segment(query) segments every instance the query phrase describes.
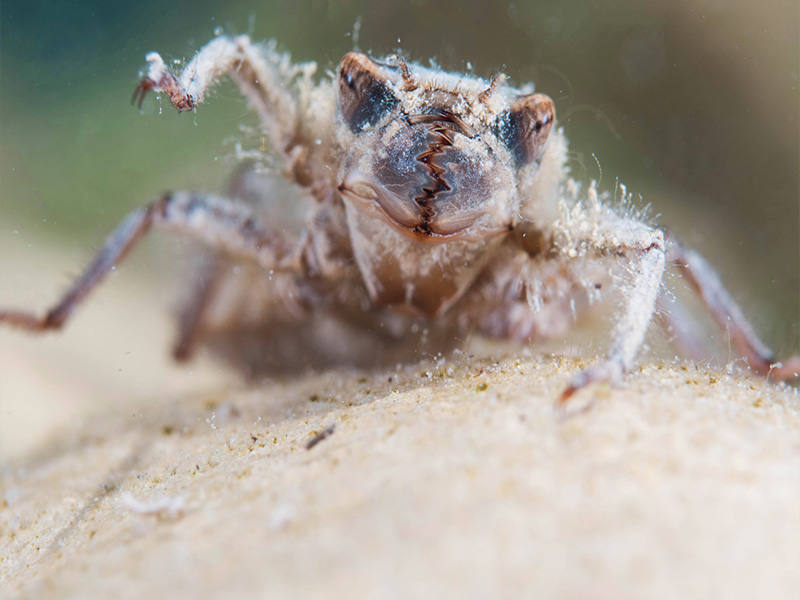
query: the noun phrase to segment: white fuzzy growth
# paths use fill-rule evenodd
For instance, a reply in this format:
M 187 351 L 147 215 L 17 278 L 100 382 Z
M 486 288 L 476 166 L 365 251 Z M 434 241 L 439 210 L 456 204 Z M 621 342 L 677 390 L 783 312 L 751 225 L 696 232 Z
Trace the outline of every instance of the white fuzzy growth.
M 247 35 L 233 37 L 227 36 L 217 37 L 201 48 L 175 79 L 180 93 L 191 101 L 192 106 L 201 103 L 209 90 L 221 77 L 228 75 L 234 80 L 259 116 L 264 127 L 277 147 L 283 149 L 286 142 L 294 136 L 298 111 L 308 110 L 316 67 L 315 63 L 292 64 L 289 54 L 277 52 L 274 43 L 264 44 L 254 44 Z M 165 91 L 161 86 L 165 75 L 171 75 L 159 53 L 152 52 L 147 55 L 148 67 L 147 77 L 155 84 L 155 91 Z
M 553 224 L 552 232 L 554 246 L 567 260 L 572 262 L 583 259 L 607 261 L 611 265 L 623 265 L 625 273 L 620 283 L 621 299 L 617 322 L 614 328 L 612 346 L 607 359 L 597 370 L 602 379 L 616 379 L 631 367 L 652 319 L 666 263 L 664 233 L 630 217 L 619 214 L 600 200 L 594 181 L 583 198 L 578 197 L 580 189 L 577 184 L 567 185 L 562 189 L 576 195 L 563 198 L 559 205 L 559 217 Z
M 649 238 L 652 244 L 658 244 L 651 249 L 643 251 L 632 260 L 629 285 L 624 290 L 624 297 L 621 316 L 614 330 L 614 342 L 610 354 L 611 358 L 618 356 L 626 371 L 630 367 L 643 341 L 654 312 L 657 294 L 660 287 L 665 265 L 665 255 L 663 247 L 663 236 L 660 231 L 653 231 Z
M 203 99 L 205 92 L 214 81 L 230 69 L 233 63 L 239 60 L 241 56 L 241 46 L 234 39 L 227 37 L 218 37 L 206 44 L 185 67 L 179 79 L 184 92 L 200 103 Z
M 567 173 L 566 163 L 567 159 L 567 141 L 562 128 L 552 129 L 550 137 L 539 165 L 532 163 L 519 171 L 519 178 L 520 212 L 523 219 L 534 222 L 539 228 L 555 221 L 559 215 L 559 202 L 563 199 L 564 191 L 564 183 Z
M 619 214 L 605 203 L 601 201 L 595 182 L 591 184 L 584 197 L 580 198 L 580 187 L 572 181 L 572 185 L 564 185 L 564 194 L 558 204 L 559 215 L 552 225 L 553 238 L 555 247 L 570 259 L 589 254 L 600 255 L 611 254 L 618 250 L 644 249 L 654 242 L 654 236 L 658 235 L 663 249 L 663 235 L 637 219 Z M 566 194 L 569 190 L 577 196 L 571 197 Z
M 146 55 L 146 60 L 148 64 L 147 78 L 154 82 L 158 82 L 167 71 L 166 65 L 158 52 L 151 52 Z

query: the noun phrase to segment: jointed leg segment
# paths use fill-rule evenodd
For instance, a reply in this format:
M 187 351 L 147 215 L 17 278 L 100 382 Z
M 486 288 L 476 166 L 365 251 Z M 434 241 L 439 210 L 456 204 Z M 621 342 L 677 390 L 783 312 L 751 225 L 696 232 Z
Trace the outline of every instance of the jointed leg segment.
M 184 68 L 179 75 L 173 74 L 159 54 L 153 51 L 147 55 L 148 67 L 147 73 L 134 92 L 132 101 L 140 106 L 149 90 L 165 93 L 173 105 L 180 111 L 192 110 L 203 101 L 207 91 L 220 77 L 227 75 L 231 77 L 259 115 L 277 150 L 286 153 L 297 143 L 297 100 L 291 92 L 291 80 L 303 70 L 299 67 L 292 67 L 285 56 L 279 54 L 270 48 L 252 43 L 248 36 L 220 36 L 205 45 Z
M 607 357 L 602 363 L 582 371 L 575 376 L 559 398 L 559 404 L 565 403 L 574 393 L 592 383 L 606 381 L 616 381 L 629 370 L 643 342 L 646 331 L 652 318 L 665 266 L 665 253 L 663 235 L 660 231 L 643 229 L 632 232 L 631 239 L 619 241 L 617 252 L 630 261 L 630 280 L 623 293 L 623 303 L 620 309 L 620 317 L 614 329 L 612 347 Z
M 178 321 L 178 334 L 173 349 L 173 358 L 178 361 L 186 361 L 191 358 L 197 345 L 204 317 L 218 291 L 222 274 L 222 263 L 221 258 L 215 255 L 211 258 L 209 263 L 202 266 L 192 289 L 192 294 L 181 310 Z
M 41 316 L 18 310 L 0 310 L 0 322 L 32 331 L 43 331 L 61 328 L 77 306 L 125 256 L 132 248 L 154 225 L 183 232 L 231 254 L 251 260 L 265 269 L 302 272 L 303 265 L 298 247 L 288 243 L 279 233 L 269 229 L 255 219 L 248 209 L 221 198 L 184 192 L 167 195 L 145 207 L 130 214 L 111 234 L 94 260 L 56 305 Z
M 720 328 L 729 333 L 733 345 L 745 358 L 752 369 L 759 374 L 780 380 L 787 380 L 800 376 L 800 356 L 795 356 L 781 362 L 776 361 L 771 351 L 758 337 L 738 306 L 727 291 L 710 265 L 696 252 L 683 246 L 673 236 L 668 236 L 668 259 L 670 264 L 678 268 L 701 299 Z
M 620 318 L 614 330 L 612 348 L 604 362 L 578 373 L 558 400 L 562 405 L 578 390 L 595 382 L 616 380 L 630 368 L 652 318 L 666 262 L 678 268 L 704 303 L 719 326 L 729 332 L 733 344 L 758 374 L 780 380 L 787 380 L 800 376 L 800 355 L 781 362 L 775 361 L 770 350 L 760 340 L 709 264 L 697 253 L 682 246 L 671 236 L 665 240 L 661 231 L 651 231 L 652 242 L 644 246 L 642 232 L 634 230 L 630 240 L 620 241 L 619 252 L 630 260 L 630 283 L 623 293 L 624 299 Z

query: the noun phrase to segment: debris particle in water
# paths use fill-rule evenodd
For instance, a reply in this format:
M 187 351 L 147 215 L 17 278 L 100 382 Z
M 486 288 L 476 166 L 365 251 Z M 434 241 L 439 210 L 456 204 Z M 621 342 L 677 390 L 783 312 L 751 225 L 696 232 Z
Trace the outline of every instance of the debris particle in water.
M 305 446 L 307 450 L 311 450 L 315 446 L 327 438 L 332 435 L 335 429 L 335 424 L 331 425 L 315 435 L 309 440 Z

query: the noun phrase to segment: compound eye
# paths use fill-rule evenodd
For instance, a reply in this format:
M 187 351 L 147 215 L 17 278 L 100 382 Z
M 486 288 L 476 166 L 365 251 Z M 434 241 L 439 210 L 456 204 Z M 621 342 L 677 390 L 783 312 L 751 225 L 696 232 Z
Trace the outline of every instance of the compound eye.
M 338 68 L 339 86 L 338 100 L 342 117 L 354 133 L 358 133 L 366 127 L 376 124 L 397 104 L 398 100 L 388 85 L 378 66 L 373 61 L 363 54 L 352 52 L 344 56 Z
M 511 152 L 514 157 L 517 167 L 521 167 L 534 161 L 538 162 L 541 158 L 555 119 L 555 111 L 553 101 L 545 94 L 532 94 L 517 98 L 512 104 L 510 108 L 498 118 L 495 127 L 497 134 Z

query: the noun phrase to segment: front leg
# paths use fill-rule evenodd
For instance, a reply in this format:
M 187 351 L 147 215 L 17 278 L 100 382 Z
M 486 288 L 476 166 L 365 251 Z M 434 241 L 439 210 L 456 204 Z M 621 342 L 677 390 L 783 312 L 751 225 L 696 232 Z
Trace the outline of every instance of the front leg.
M 595 382 L 616 382 L 632 366 L 653 316 L 666 262 L 665 241 L 662 232 L 633 219 L 621 217 L 600 203 L 592 187 L 588 204 L 562 205 L 560 218 L 548 230 L 537 230 L 532 223 L 524 221 L 517 225 L 507 254 L 498 254 L 497 261 L 486 270 L 470 302 L 465 304 L 466 318 L 489 336 L 532 341 L 563 337 L 586 308 L 606 293 L 606 284 L 617 279 L 621 301 L 612 335 L 611 348 L 602 363 L 576 374 L 557 402 L 562 405 L 577 391 Z M 612 274 L 622 271 L 615 279 Z
M 622 301 L 617 322 L 613 331 L 611 349 L 603 362 L 578 373 L 559 397 L 559 404 L 563 404 L 577 391 L 595 382 L 615 382 L 630 369 L 643 342 L 646 331 L 652 319 L 665 267 L 666 257 L 663 233 L 640 224 L 620 219 L 618 232 L 611 238 L 596 238 L 586 240 L 591 251 L 600 255 L 609 254 L 616 260 L 626 263 L 628 280 L 622 285 Z
M 558 404 L 562 406 L 577 391 L 595 382 L 615 382 L 632 367 L 654 313 L 666 262 L 666 246 L 663 232 L 648 226 L 632 217 L 621 216 L 600 202 L 595 186 L 589 188 L 586 200 L 582 202 L 562 202 L 559 208 L 559 217 L 543 237 L 550 242 L 544 253 L 552 260 L 573 264 L 600 262 L 609 268 L 624 267 L 620 284 L 621 300 L 612 334 L 612 345 L 604 361 L 577 374 L 559 397 Z M 584 286 L 592 284 L 590 280 L 585 280 Z
M 293 66 L 285 55 L 280 54 L 270 47 L 253 43 L 247 35 L 233 37 L 220 36 L 207 43 L 177 75 L 172 72 L 158 53 L 152 52 L 147 55 L 148 68 L 146 74 L 134 92 L 132 100 L 140 106 L 148 91 L 163 92 L 180 112 L 192 110 L 203 101 L 208 90 L 220 78 L 227 75 L 235 82 L 257 112 L 275 148 L 286 156 L 290 156 L 299 143 L 299 98 L 293 86 L 295 80 L 300 74 L 309 77 L 314 68 L 313 64 Z
M 175 192 L 129 214 L 107 239 L 102 249 L 84 272 L 55 305 L 42 316 L 23 310 L 0 310 L 0 323 L 38 332 L 61 328 L 79 304 L 127 254 L 154 225 L 185 233 L 227 253 L 253 261 L 265 270 L 304 272 L 306 263 L 300 246 L 289 242 L 278 232 L 259 222 L 248 208 L 222 198 L 186 192 Z
M 595 203 L 594 210 L 586 211 L 580 207 L 564 221 L 555 236 L 558 253 L 569 255 L 611 255 L 624 262 L 627 268 L 626 281 L 622 288 L 623 299 L 614 333 L 612 347 L 605 361 L 576 375 L 559 398 L 559 404 L 566 402 L 575 392 L 595 382 L 618 380 L 632 365 L 653 315 L 666 263 L 679 269 L 704 303 L 719 326 L 729 332 L 733 344 L 757 374 L 779 380 L 787 380 L 800 377 L 800 356 L 794 356 L 782 362 L 776 361 L 772 353 L 758 337 L 711 267 L 699 254 L 682 246 L 672 236 L 665 238 L 663 233 L 631 220 L 616 217 Z

